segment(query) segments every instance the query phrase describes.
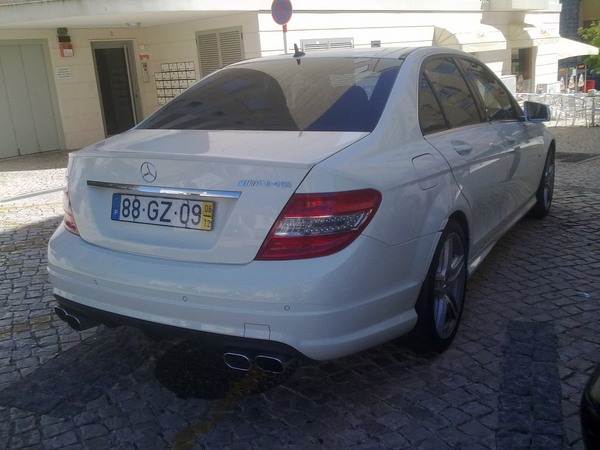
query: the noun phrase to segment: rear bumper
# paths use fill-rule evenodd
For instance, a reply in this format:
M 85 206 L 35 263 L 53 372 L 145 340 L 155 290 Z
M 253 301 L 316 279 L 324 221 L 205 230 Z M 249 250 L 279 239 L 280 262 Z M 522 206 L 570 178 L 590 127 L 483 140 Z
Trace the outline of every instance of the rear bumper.
M 295 349 L 279 342 L 233 336 L 204 332 L 187 328 L 177 327 L 120 315 L 83 305 L 55 295 L 58 304 L 69 310 L 73 310 L 86 316 L 95 322 L 111 327 L 126 326 L 138 328 L 151 337 L 158 338 L 168 338 L 173 337 L 198 342 L 207 347 L 244 351 L 250 354 L 260 354 L 264 353 L 271 354 L 286 355 L 294 357 L 303 355 Z
M 209 264 L 174 261 L 118 252 L 91 245 L 67 231 L 61 226 L 51 239 L 49 246 L 48 269 L 54 292 L 61 303 L 94 315 L 103 323 L 131 325 L 163 335 L 173 335 L 202 340 L 221 346 L 252 346 L 290 354 L 295 352 L 317 360 L 336 358 L 360 351 L 406 333 L 412 329 L 417 319 L 414 306 L 437 237 L 433 235 L 393 247 L 367 237 L 361 237 L 344 251 L 323 258 L 289 261 L 254 261 L 248 264 Z

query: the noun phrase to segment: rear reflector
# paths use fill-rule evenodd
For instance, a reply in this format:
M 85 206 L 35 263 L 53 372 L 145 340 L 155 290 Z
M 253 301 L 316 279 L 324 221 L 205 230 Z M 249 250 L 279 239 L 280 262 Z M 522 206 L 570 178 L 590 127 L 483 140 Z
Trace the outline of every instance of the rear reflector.
M 63 202 L 64 216 L 63 221 L 67 230 L 79 236 L 79 233 L 76 225 L 71 206 L 68 187 L 63 190 Z
M 324 256 L 340 251 L 354 241 L 371 220 L 381 201 L 381 194 L 372 188 L 362 190 L 316 194 L 294 194 L 283 210 L 262 246 L 256 258 L 258 260 L 281 260 L 310 258 Z

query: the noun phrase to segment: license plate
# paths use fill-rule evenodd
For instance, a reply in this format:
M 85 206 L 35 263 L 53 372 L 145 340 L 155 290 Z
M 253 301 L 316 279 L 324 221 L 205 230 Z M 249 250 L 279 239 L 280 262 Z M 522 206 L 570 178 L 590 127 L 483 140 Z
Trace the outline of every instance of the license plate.
M 111 220 L 122 221 L 180 228 L 194 229 L 210 231 L 212 227 L 213 210 L 214 206 L 213 202 L 184 199 L 118 194 L 113 194 L 112 203 Z

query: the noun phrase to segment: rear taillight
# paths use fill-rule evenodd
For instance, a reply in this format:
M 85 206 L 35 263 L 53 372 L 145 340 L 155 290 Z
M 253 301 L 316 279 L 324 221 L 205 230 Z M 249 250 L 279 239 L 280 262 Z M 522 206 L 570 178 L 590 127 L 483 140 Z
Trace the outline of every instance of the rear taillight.
M 371 220 L 381 201 L 381 193 L 373 189 L 317 194 L 294 194 L 281 213 L 262 246 L 256 258 L 258 260 L 282 260 L 311 258 L 329 255 L 341 250 L 354 241 Z
M 79 236 L 79 233 L 76 225 L 71 206 L 68 187 L 63 190 L 63 202 L 64 216 L 63 220 L 66 228 L 71 232 Z

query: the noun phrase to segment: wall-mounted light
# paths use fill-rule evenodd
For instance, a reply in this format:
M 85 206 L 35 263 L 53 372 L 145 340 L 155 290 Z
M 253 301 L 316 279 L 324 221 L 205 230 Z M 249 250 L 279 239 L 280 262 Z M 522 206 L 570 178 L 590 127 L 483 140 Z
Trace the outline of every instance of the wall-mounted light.
M 139 28 L 141 24 L 140 22 L 128 22 L 127 25 L 129 28 L 134 29 Z

